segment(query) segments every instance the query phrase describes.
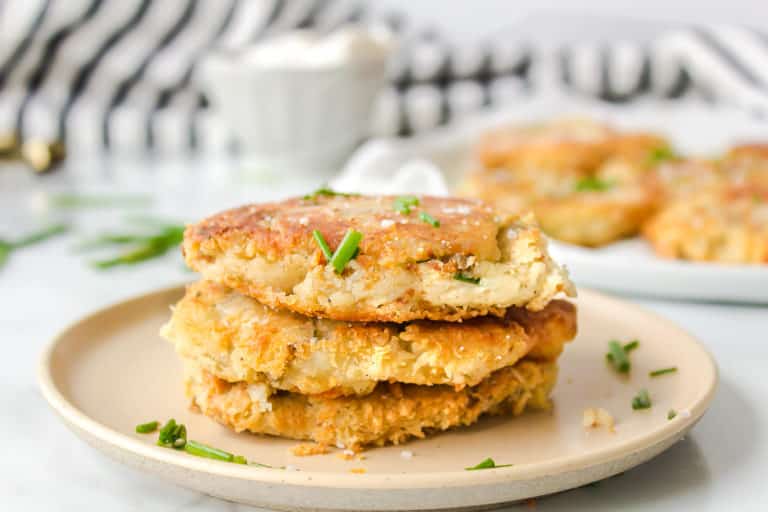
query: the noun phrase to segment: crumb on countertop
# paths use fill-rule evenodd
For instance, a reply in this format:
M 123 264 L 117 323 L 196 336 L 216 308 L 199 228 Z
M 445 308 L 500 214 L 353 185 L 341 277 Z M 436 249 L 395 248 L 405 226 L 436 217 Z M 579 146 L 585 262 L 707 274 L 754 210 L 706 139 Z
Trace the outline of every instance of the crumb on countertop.
M 365 468 L 353 468 L 349 470 L 350 473 L 361 474 L 367 473 Z
M 290 451 L 296 456 L 309 456 L 325 454 L 329 452 L 328 448 L 325 444 L 311 443 L 302 443 L 295 446 Z
M 609 412 L 602 408 L 588 408 L 583 411 L 583 428 L 588 429 L 599 428 L 603 427 L 607 428 L 609 432 L 615 432 L 614 426 L 615 422 L 613 417 Z

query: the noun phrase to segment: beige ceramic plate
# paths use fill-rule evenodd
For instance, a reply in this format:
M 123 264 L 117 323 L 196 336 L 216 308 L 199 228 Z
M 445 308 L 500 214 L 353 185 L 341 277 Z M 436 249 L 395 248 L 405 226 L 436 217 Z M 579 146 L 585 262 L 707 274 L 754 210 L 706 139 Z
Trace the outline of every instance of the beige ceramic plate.
M 700 419 L 713 398 L 718 372 L 709 354 L 696 340 L 670 323 L 627 303 L 585 290 L 580 290 L 580 334 L 563 355 L 554 412 L 485 420 L 471 428 L 461 429 L 402 446 L 367 451 L 365 460 L 344 461 L 336 454 L 298 458 L 289 453 L 295 441 L 233 433 L 187 408 L 182 388 L 180 366 L 170 345 L 159 338 L 156 332 L 169 315 L 169 305 L 182 295 L 180 288 L 160 291 L 110 307 L 80 321 L 61 334 L 44 353 L 39 368 L 40 387 L 50 404 L 77 435 L 117 460 L 199 491 L 241 503 L 291 510 L 427 510 L 484 507 L 574 488 L 621 472 L 650 459 L 676 442 Z M 134 434 L 135 424 L 171 417 L 187 425 L 190 437 L 273 466 L 293 466 L 300 471 L 258 468 L 202 459 L 153 445 L 156 435 Z M 632 378 L 622 379 L 606 367 L 604 356 L 608 338 L 639 339 L 641 344 L 632 354 Z M 616 417 L 616 432 L 584 431 L 581 414 L 586 407 L 604 407 Z M 648 388 L 654 404 L 650 410 L 634 412 L 630 401 L 640 388 Z M 462 470 L 489 456 L 511 467 L 479 471 Z M 679 366 L 679 373 L 651 379 L 648 371 L 672 365 Z M 400 456 L 404 448 L 414 453 L 410 460 Z M 666 417 L 671 408 L 679 412 L 671 422 Z M 352 468 L 365 468 L 365 474 L 350 473 Z

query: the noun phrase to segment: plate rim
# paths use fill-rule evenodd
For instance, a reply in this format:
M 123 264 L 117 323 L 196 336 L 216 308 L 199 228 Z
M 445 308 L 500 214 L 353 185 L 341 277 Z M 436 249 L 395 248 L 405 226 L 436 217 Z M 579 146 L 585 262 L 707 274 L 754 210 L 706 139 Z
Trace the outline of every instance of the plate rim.
M 363 489 L 368 488 L 401 490 L 451 487 L 457 485 L 468 487 L 530 481 L 545 477 L 577 471 L 585 471 L 633 453 L 649 449 L 688 430 L 698 422 L 710 406 L 718 388 L 720 378 L 719 369 L 710 350 L 693 335 L 670 320 L 638 304 L 584 287 L 579 287 L 578 294 L 594 300 L 613 302 L 632 309 L 676 331 L 703 352 L 710 376 L 708 387 L 690 411 L 690 416 L 666 424 L 654 433 L 630 440 L 620 445 L 577 456 L 566 465 L 558 459 L 529 464 L 470 472 L 463 470 L 415 473 L 370 473 L 360 474 L 273 470 L 194 457 L 155 446 L 112 429 L 92 418 L 70 401 L 56 385 L 52 370 L 53 359 L 57 348 L 70 332 L 115 308 L 128 307 L 138 302 L 154 299 L 164 295 L 181 294 L 187 283 L 172 285 L 139 293 L 96 309 L 67 324 L 47 343 L 38 360 L 37 373 L 38 387 L 49 405 L 70 429 L 83 432 L 121 451 L 182 469 L 204 473 L 219 477 L 269 484 L 277 484 L 307 487 Z

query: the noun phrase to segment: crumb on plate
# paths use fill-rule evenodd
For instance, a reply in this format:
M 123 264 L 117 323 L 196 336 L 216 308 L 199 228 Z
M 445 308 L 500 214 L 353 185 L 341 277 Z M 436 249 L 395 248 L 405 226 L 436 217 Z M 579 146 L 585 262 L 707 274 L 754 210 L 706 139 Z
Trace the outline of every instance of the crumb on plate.
M 327 454 L 329 451 L 327 446 L 323 444 L 315 443 L 302 443 L 292 447 L 291 452 L 296 456 L 309 456 Z
M 614 426 L 615 422 L 613 417 L 609 412 L 602 408 L 593 408 L 588 408 L 583 411 L 583 421 L 582 423 L 585 429 L 591 429 L 603 427 L 607 428 L 611 432 L 615 432 Z

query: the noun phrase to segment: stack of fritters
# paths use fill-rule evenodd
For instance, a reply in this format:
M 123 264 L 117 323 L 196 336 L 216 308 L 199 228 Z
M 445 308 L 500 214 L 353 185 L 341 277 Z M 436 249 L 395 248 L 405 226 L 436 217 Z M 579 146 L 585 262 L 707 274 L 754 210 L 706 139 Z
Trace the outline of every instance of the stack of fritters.
M 406 208 L 394 207 L 402 198 L 337 195 L 329 191 L 278 203 L 248 206 L 218 214 L 187 229 L 183 248 L 187 263 L 205 279 L 190 286 L 163 331 L 186 364 L 188 396 L 203 413 L 235 429 L 313 441 L 357 450 L 365 445 L 380 445 L 472 423 L 482 414 L 520 413 L 527 408 L 547 408 L 556 376 L 556 359 L 576 331 L 575 307 L 555 296 L 575 293 L 564 271 L 548 257 L 545 240 L 530 220 L 496 211 L 479 201 L 409 197 Z M 341 268 L 330 264 L 321 243 L 335 251 L 351 229 L 363 235 L 353 255 Z

